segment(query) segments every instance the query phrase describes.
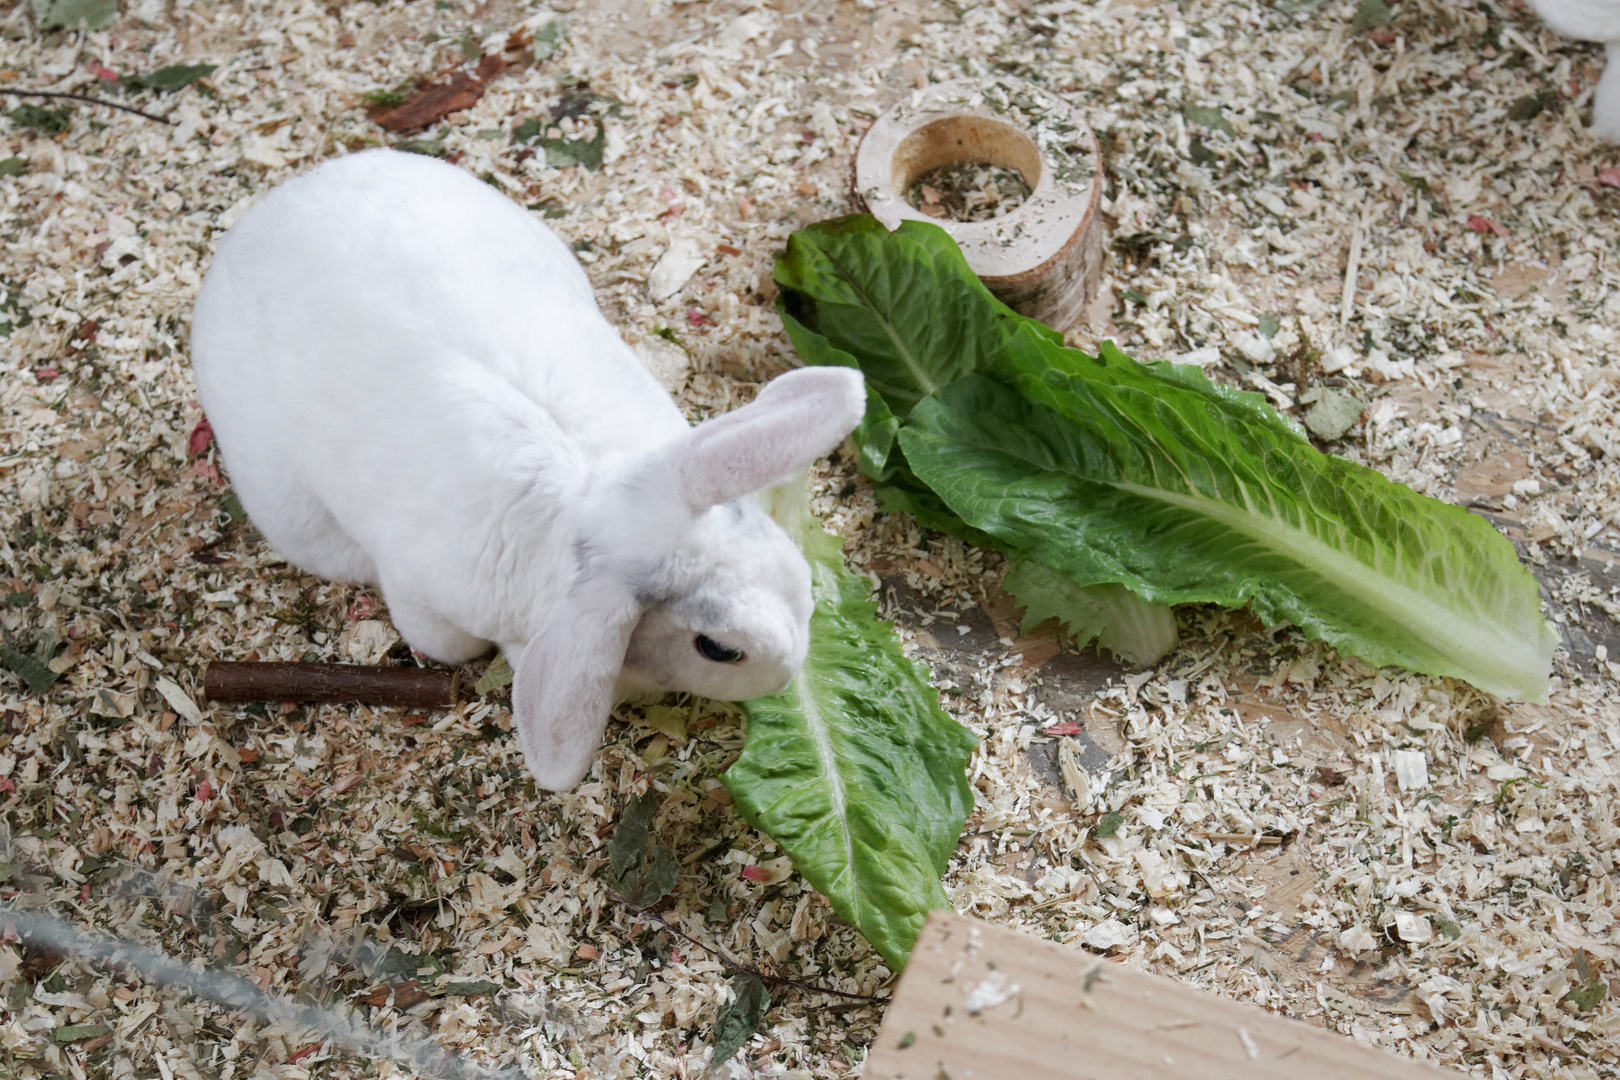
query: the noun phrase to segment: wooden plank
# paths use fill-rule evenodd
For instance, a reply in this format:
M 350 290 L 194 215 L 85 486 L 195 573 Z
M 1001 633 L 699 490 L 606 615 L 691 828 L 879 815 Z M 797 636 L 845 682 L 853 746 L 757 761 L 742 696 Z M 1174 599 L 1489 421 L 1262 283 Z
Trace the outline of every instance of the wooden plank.
M 862 1074 L 869 1080 L 1309 1080 L 1443 1080 L 1460 1075 L 1364 1046 L 1344 1036 L 1066 947 L 947 912 L 934 912 L 920 936 Z

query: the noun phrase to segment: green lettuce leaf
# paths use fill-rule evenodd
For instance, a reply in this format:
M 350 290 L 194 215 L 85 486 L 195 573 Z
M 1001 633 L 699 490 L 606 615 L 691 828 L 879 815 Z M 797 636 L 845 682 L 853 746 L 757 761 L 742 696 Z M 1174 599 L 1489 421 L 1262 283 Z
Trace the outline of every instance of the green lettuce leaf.
M 891 628 L 879 618 L 866 579 L 844 569 L 839 539 L 824 532 L 803 507 L 783 522 L 799 540 L 812 569 L 814 602 L 809 655 L 796 679 L 781 693 L 743 703 L 749 723 L 744 751 L 722 777 L 742 815 L 785 850 L 801 875 L 829 900 L 836 913 L 857 928 L 896 971 L 902 969 L 929 910 L 950 907 L 940 882 L 974 799 L 965 771 L 977 740 L 943 711 L 923 669 L 905 656 Z
M 891 402 L 910 392 L 887 462 L 903 457 L 906 483 L 923 485 L 960 521 L 1080 585 L 1116 584 L 1153 603 L 1213 602 L 1232 607 L 1248 604 L 1266 622 L 1287 622 L 1369 661 L 1462 678 L 1492 693 L 1535 700 L 1543 699 L 1557 637 L 1540 614 L 1536 585 L 1506 540 L 1481 518 L 1392 482 L 1369 468 L 1315 451 L 1298 426 L 1271 409 L 1261 396 L 1214 385 L 1194 367 L 1137 363 L 1106 343 L 1099 358 L 1063 347 L 1050 330 L 1005 308 L 982 288 L 943 229 L 909 221 L 891 236 L 875 222 L 845 219 L 797 232 L 779 268 L 784 310 L 831 347 L 848 353 Z M 950 330 L 925 333 L 932 320 Z
M 1026 612 L 1020 630 L 1026 634 L 1048 619 L 1056 618 L 1081 647 L 1095 638 L 1099 645 L 1140 668 L 1153 664 L 1177 645 L 1178 636 L 1175 621 L 1169 608 L 1143 601 L 1121 585 L 1109 583 L 1083 586 L 1037 560 L 1023 555 L 1013 555 L 1001 587 L 1014 596 Z
M 1094 639 L 1130 663 L 1146 668 L 1176 645 L 1174 618 L 1168 610 L 1143 600 L 1118 585 L 1082 586 L 1045 566 L 1042 573 L 1009 574 L 1003 585 L 1028 609 L 1045 613 L 1038 618 L 1026 619 L 1026 629 L 1059 615 L 1081 647 Z M 992 536 L 965 523 L 910 471 L 896 442 L 901 423 L 879 391 L 869 383 L 866 414 L 852 437 L 858 451 L 861 472 L 877 482 L 875 494 L 885 511 L 908 513 L 923 527 L 949 533 L 973 545 L 1003 547 Z M 810 295 L 802 290 L 780 293 L 778 311 L 801 356 L 810 364 L 858 367 L 855 357 L 795 319 L 786 301 Z M 889 382 L 912 377 L 906 372 L 918 370 L 926 379 L 901 387 L 902 398 L 937 380 L 961 376 L 961 357 L 953 354 L 942 364 L 931 364 L 932 354 L 912 353 L 910 369 L 898 364 Z M 815 270 L 802 264 L 818 249 L 802 244 L 796 251 L 801 265 L 790 264 L 796 253 L 790 241 L 790 252 L 777 267 L 779 279 Z M 829 308 L 837 318 L 848 321 L 849 306 Z M 986 353 L 973 360 L 988 365 L 994 358 Z M 855 218 L 836 223 L 843 226 L 872 219 Z
M 995 539 L 963 522 L 924 484 L 911 473 L 895 440 L 902 422 L 868 380 L 866 413 L 851 437 L 857 448 L 861 472 L 876 482 L 876 494 L 885 511 L 910 513 L 923 527 L 950 533 L 977 546 L 994 546 Z M 778 300 L 778 310 L 800 355 L 810 364 L 860 368 L 853 355 L 833 345 L 827 338 L 803 326 Z
M 1056 343 L 1061 335 L 1017 314 L 992 297 L 967 267 L 956 243 L 938 226 L 907 222 L 892 235 L 870 215 L 850 215 L 794 232 L 773 273 L 782 291 L 778 307 L 794 321 L 787 324 L 795 345 L 810 363 L 826 363 L 824 348 L 842 353 L 866 375 L 869 394 L 875 392 L 894 415 L 904 421 L 917 402 L 958 379 L 994 366 L 1008 334 L 1025 323 Z M 805 330 L 825 338 L 825 347 L 803 341 Z
M 939 229 L 887 231 L 870 215 L 853 215 L 794 233 L 773 274 L 782 289 L 776 306 L 793 343 L 808 364 L 859 367 L 867 377 L 867 413 L 853 435 L 862 473 L 876 482 L 875 494 L 884 511 L 908 513 L 923 527 L 949 533 L 972 545 L 1005 548 L 996 538 L 960 519 L 908 466 L 896 439 L 903 419 L 915 403 L 958 378 L 996 366 L 1003 336 L 1023 325 L 1057 343 L 1062 337 L 1040 324 L 1023 318 L 992 297 L 986 306 L 977 277 L 962 282 L 948 271 L 961 257 L 955 242 Z M 1080 585 L 1047 568 L 1039 577 L 1011 574 L 1003 584 L 1027 609 L 1045 612 L 1028 626 L 1059 615 L 1081 647 L 1094 639 L 1130 663 L 1145 667 L 1161 658 L 1177 643 L 1172 614 L 1118 587 Z M 946 302 L 937 306 L 914 290 L 938 286 L 940 273 L 923 279 L 905 272 L 907 265 L 946 270 Z M 890 408 L 888 397 L 896 400 L 900 415 Z

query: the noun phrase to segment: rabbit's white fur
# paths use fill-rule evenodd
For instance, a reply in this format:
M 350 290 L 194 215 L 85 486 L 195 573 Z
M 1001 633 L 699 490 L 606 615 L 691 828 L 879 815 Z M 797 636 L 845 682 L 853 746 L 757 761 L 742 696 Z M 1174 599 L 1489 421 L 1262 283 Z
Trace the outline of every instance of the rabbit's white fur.
M 859 374 L 849 369 L 813 368 L 778 377 L 751 404 L 693 428 L 600 314 L 586 275 L 556 235 L 497 191 L 454 167 L 418 156 L 380 150 L 337 159 L 266 194 L 222 239 L 193 313 L 192 356 L 199 393 L 237 493 L 265 537 L 288 559 L 321 576 L 380 587 L 396 626 L 412 647 L 443 662 L 465 662 L 497 642 L 515 662 L 514 718 L 529 769 L 545 788 L 569 789 L 587 773 L 616 697 L 654 689 L 682 689 L 725 700 L 757 696 L 785 686 L 805 658 L 811 609 L 808 566 L 793 542 L 747 495 L 831 450 L 859 420 L 865 396 Z M 745 655 L 738 662 L 718 663 L 699 653 L 698 634 Z
M 1594 92 L 1592 132 L 1598 137 L 1613 142 L 1620 142 L 1620 0 L 1531 0 L 1532 5 L 1545 23 L 1558 34 L 1575 39 L 1605 43 L 1607 56 L 1605 69 Z

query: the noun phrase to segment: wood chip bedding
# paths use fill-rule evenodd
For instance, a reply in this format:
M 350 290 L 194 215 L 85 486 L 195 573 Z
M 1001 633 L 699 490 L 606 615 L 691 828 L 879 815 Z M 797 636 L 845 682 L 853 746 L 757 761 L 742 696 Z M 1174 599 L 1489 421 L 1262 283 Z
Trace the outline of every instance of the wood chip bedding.
M 609 314 L 695 419 L 733 405 L 795 362 L 772 309 L 771 258 L 795 226 L 844 211 L 853 146 L 877 112 L 931 81 L 1009 71 L 1085 106 L 1109 153 L 1110 281 L 1073 339 L 1197 364 L 1303 418 L 1330 390 L 1364 405 L 1327 447 L 1486 515 L 1520 542 L 1569 641 L 1549 705 L 1502 705 L 1453 682 L 1372 669 L 1239 613 L 1184 609 L 1181 648 L 1152 672 L 1133 672 L 1064 645 L 1048 627 L 1023 637 L 999 581 L 1001 560 L 882 513 L 843 458 L 815 477 L 816 505 L 982 745 L 971 770 L 980 801 L 946 881 L 956 907 L 1493 1080 L 1611 1076 L 1620 1061 L 1620 896 L 1616 895 L 1616 497 L 1617 155 L 1583 130 L 1601 51 L 1551 36 L 1523 9 L 1408 0 L 1377 25 L 1378 3 L 1321 2 L 757 3 L 224 3 L 135 0 L 104 30 L 40 33 L 26 4 L 0 22 L 0 87 L 120 95 L 102 76 L 217 63 L 203 83 L 124 96 L 175 124 L 46 100 L 0 124 L 0 334 L 9 326 L 0 394 L 0 626 L 46 691 L 0 676 L 0 888 L 8 902 L 213 965 L 402 1034 L 540 1077 L 702 1076 L 727 973 L 717 961 L 614 902 L 595 875 L 618 810 L 649 785 L 664 797 L 654 832 L 684 863 L 666 918 L 751 966 L 855 993 L 880 992 L 891 973 L 735 814 L 716 778 L 743 741 L 736 710 L 699 701 L 623 707 L 592 777 L 572 794 L 538 797 L 524 776 L 501 690 L 448 711 L 207 706 L 197 689 L 206 658 L 411 662 L 374 594 L 309 578 L 283 562 L 242 519 L 193 402 L 184 344 L 189 308 L 214 240 L 265 189 L 326 156 L 404 140 L 449 157 L 544 215 L 581 255 Z M 17 1076 L 400 1076 L 408 1066 L 341 1050 L 318 1028 L 246 1017 L 86 961 L 0 944 L 0 1069 Z M 879 1010 L 789 990 L 724 1076 L 857 1076 Z M 426 129 L 392 134 L 366 112 L 423 77 L 457 70 L 482 92 Z

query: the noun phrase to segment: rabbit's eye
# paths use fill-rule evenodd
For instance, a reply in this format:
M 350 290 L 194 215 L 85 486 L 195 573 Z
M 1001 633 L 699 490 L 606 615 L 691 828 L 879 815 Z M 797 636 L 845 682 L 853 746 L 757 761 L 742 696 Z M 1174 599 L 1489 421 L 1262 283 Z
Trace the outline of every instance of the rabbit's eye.
M 729 648 L 704 635 L 698 634 L 695 640 L 696 649 L 706 658 L 717 663 L 732 663 L 744 659 L 744 653 L 740 650 Z

